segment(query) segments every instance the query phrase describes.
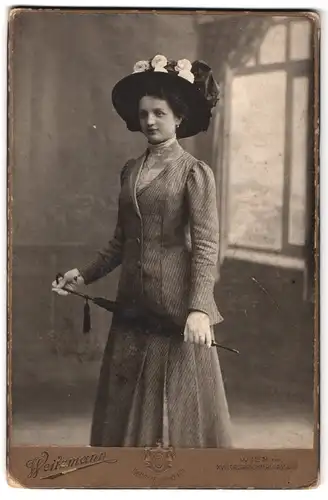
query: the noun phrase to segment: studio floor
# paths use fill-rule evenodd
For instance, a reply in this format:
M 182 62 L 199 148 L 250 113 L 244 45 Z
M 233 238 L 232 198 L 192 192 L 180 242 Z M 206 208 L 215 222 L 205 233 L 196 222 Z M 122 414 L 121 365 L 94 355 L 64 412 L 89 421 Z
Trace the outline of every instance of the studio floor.
M 313 428 L 309 417 L 290 418 L 284 417 L 274 419 L 266 418 L 260 418 L 234 417 L 233 422 L 233 435 L 234 447 L 243 449 L 254 448 L 274 449 L 281 448 L 313 448 Z M 25 420 L 15 419 L 12 432 L 12 444 L 29 445 L 87 445 L 90 427 L 90 415 L 70 417 L 62 415 L 53 420 L 38 422 L 34 420 Z
M 22 393 L 16 401 L 16 411 L 13 416 L 10 432 L 12 444 L 17 445 L 88 445 L 95 387 L 84 388 L 72 386 L 66 391 L 58 389 L 44 393 L 35 393 L 35 399 L 30 395 L 28 402 Z M 312 448 L 314 423 L 313 415 L 307 403 L 286 401 L 279 404 L 249 404 L 230 398 L 230 411 L 231 415 L 234 447 L 243 449 L 250 448 L 265 448 L 269 449 L 286 448 Z

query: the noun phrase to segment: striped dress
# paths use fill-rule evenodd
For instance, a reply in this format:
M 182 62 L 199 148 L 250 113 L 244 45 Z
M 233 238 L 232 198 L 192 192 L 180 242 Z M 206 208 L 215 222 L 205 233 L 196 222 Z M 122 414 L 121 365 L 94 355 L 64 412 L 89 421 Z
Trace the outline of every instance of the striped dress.
M 133 304 L 136 308 L 145 306 L 154 313 L 169 317 L 180 327 L 181 335 L 172 335 L 169 327 L 161 332 L 146 330 L 138 325 L 125 322 L 114 314 L 101 368 L 92 423 L 91 446 L 124 446 L 137 447 L 152 446 L 159 442 L 176 447 L 231 447 L 230 419 L 217 350 L 182 341 L 184 324 L 189 311 L 195 309 L 208 313 L 212 325 L 223 320 L 214 303 L 213 292 L 217 254 L 217 215 L 214 177 L 209 167 L 190 156 L 174 139 L 157 147 L 150 147 L 140 161 L 134 162 L 123 169 L 118 221 L 114 236 L 93 262 L 81 271 L 87 284 L 107 274 L 118 265 L 123 264 L 117 299 L 124 304 Z M 141 225 L 133 225 L 132 208 L 137 215 Z M 132 248 L 132 240 L 136 240 L 141 249 Z M 134 263 L 135 255 L 140 259 Z

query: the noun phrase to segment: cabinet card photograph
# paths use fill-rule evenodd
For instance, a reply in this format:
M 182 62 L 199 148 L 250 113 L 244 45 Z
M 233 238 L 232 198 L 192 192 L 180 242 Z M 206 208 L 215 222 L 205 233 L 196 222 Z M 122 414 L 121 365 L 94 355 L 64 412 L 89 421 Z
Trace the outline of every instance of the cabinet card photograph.
M 319 359 L 318 255 L 319 39 L 320 21 L 317 12 L 234 11 L 13 8 L 8 14 L 8 475 L 8 482 L 21 488 L 111 487 L 202 488 L 295 488 L 315 486 L 318 477 L 319 417 L 318 385 Z

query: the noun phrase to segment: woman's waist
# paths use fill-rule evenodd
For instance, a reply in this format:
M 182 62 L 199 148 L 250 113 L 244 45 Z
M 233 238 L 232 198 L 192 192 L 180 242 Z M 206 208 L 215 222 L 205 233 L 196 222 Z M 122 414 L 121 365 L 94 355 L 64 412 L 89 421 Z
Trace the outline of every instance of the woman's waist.
M 134 260 L 141 260 L 145 263 L 158 263 L 162 260 L 167 258 L 178 261 L 182 260 L 189 261 L 192 256 L 191 246 L 187 242 L 178 240 L 166 242 L 164 241 L 158 241 L 155 239 L 151 241 L 139 239 L 135 244 L 127 242 L 123 247 L 122 258 L 122 266 L 129 266 L 129 262 L 134 262 Z
M 134 329 L 148 334 L 152 333 L 161 335 L 178 336 L 183 334 L 183 324 L 177 324 L 170 316 L 158 313 L 154 311 L 141 306 L 129 306 L 122 304 L 115 313 L 115 320 L 126 325 L 126 327 L 130 327 Z
M 172 249 L 181 248 L 190 249 L 191 245 L 190 240 L 182 235 L 174 235 L 170 234 L 166 235 L 162 233 L 160 234 L 153 233 L 147 234 L 138 234 L 140 233 L 127 236 L 126 235 L 123 244 L 123 249 L 135 249 L 137 243 L 137 249 L 141 245 L 146 248 L 147 247 L 156 247 L 160 246 L 168 250 Z

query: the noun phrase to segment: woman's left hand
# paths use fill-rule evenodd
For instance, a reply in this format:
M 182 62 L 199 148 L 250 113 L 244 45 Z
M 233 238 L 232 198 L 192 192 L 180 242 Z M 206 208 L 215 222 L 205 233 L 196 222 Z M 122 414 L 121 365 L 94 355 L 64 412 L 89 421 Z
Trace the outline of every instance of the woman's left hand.
M 200 311 L 193 311 L 189 313 L 186 323 L 184 331 L 184 342 L 190 342 L 211 347 L 212 339 L 212 335 L 209 318 L 207 314 Z

